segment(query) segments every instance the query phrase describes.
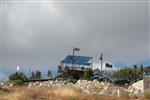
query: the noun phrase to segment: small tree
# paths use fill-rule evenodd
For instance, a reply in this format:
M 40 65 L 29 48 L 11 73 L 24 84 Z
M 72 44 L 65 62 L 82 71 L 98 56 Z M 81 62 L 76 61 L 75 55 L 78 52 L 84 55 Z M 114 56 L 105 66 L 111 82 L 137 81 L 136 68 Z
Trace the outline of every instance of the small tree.
M 34 79 L 35 78 L 35 74 L 33 70 L 31 74 L 31 79 Z
M 141 73 L 145 72 L 144 71 L 143 65 L 141 65 L 140 70 Z
M 140 76 L 140 70 L 139 69 L 131 68 L 123 68 L 113 73 L 113 76 L 119 79 L 124 80 L 128 80 L 132 81 L 136 79 Z
M 137 69 L 137 65 L 134 65 L 133 68 L 136 69 Z
M 28 78 L 23 74 L 25 73 L 19 72 L 14 72 L 16 73 L 12 73 L 9 77 L 9 81 L 14 83 L 14 85 L 22 85 L 23 83 L 28 81 Z
M 37 79 L 41 78 L 41 72 L 38 70 L 36 70 L 35 74 L 35 78 L 37 78 Z
M 48 70 L 47 75 L 48 78 L 52 78 L 52 75 L 51 70 Z

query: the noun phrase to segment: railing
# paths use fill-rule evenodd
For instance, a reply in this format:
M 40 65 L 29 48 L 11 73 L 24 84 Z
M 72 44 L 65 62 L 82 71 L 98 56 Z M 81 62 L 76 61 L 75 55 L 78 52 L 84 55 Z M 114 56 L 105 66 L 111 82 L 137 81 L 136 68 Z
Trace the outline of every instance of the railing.
M 116 83 L 115 82 L 120 80 L 121 79 L 117 79 L 117 78 L 113 76 L 113 72 L 107 71 L 101 71 L 103 72 L 99 72 L 101 73 L 96 75 L 92 78 L 95 79 L 101 80 L 102 78 L 106 78 L 109 79 L 112 83 Z M 132 80 L 129 80 L 130 83 L 133 83 L 142 79 L 143 79 L 143 74 L 141 74 L 137 76 L 136 79 Z

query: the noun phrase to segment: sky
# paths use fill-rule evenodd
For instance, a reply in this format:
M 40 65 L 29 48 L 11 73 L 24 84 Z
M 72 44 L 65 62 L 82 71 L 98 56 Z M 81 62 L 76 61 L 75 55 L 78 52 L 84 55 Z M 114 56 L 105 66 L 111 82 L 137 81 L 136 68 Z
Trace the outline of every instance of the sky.
M 16 67 L 20 65 L 20 70 L 24 71 L 28 71 L 29 69 L 33 70 L 37 69 L 41 70 L 45 73 L 49 69 L 56 71 L 57 65 L 64 59 L 67 54 L 72 54 L 72 48 L 75 47 L 81 48 L 79 52 L 75 52 L 76 55 L 91 56 L 94 60 L 94 64 L 96 65 L 100 62 L 99 59 L 101 52 L 104 56 L 104 62 L 110 62 L 116 67 L 132 66 L 135 64 L 141 65 L 142 64 L 146 66 L 150 65 L 150 47 L 149 18 L 149 6 L 150 2 L 147 0 L 129 0 L 131 1 L 123 0 L 109 0 L 104 1 L 98 0 L 94 1 L 86 0 L 78 1 L 72 0 L 68 1 L 64 0 L 49 1 L 41 0 L 26 0 L 28 1 L 20 0 L 1 0 L 0 22 L 1 30 L 1 41 L 0 45 L 1 49 L 1 64 L 2 70 L 1 72 L 3 77 L 8 75 L 10 73 L 16 71 Z

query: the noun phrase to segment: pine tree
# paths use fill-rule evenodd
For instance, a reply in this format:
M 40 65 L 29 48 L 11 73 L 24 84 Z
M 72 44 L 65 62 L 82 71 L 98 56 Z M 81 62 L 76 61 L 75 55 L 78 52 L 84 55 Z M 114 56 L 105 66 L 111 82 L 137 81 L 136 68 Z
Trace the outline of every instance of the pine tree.
M 48 70 L 47 75 L 48 78 L 52 78 L 52 75 L 51 70 Z
M 31 79 L 34 79 L 35 78 L 35 74 L 33 70 L 31 73 Z
M 142 74 L 144 70 L 143 65 L 141 65 L 140 70 L 140 71 Z

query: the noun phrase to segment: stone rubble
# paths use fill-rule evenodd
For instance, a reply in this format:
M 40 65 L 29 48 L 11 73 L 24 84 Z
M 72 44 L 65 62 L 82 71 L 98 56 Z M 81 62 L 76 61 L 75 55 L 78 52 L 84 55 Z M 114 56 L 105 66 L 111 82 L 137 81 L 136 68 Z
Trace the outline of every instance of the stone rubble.
M 40 87 L 44 86 L 56 88 L 55 87 L 67 86 L 72 87 L 79 88 L 85 93 L 88 95 L 99 94 L 107 95 L 120 96 L 121 94 L 121 92 L 125 91 L 135 95 L 138 95 L 143 92 L 143 90 L 140 86 L 140 89 L 137 84 L 139 83 L 135 83 L 130 86 L 127 88 L 125 88 L 113 85 L 113 84 L 108 83 L 100 82 L 96 80 L 91 81 L 83 80 L 78 80 L 75 84 L 64 81 L 60 81 L 56 80 L 55 81 L 51 81 L 39 82 L 33 82 L 33 83 L 31 82 L 29 83 L 28 88 L 30 88 L 32 86 L 36 86 Z
M 62 81 L 56 80 L 54 81 L 52 80 L 48 81 L 40 82 L 39 81 L 35 82 L 30 82 L 26 84 L 27 86 L 27 88 L 36 87 L 34 86 L 41 87 L 50 87 L 48 88 L 62 87 L 64 86 L 78 88 L 82 90 L 82 91 L 88 95 L 100 94 L 114 96 L 118 96 L 119 98 L 123 92 L 127 92 L 131 94 L 132 95 L 137 95 L 137 96 L 141 93 L 143 93 L 143 80 L 137 82 L 132 84 L 132 85 L 126 87 L 126 88 L 122 86 L 119 86 L 108 83 L 100 82 L 96 80 L 91 81 L 83 80 L 79 80 L 75 83 L 71 83 L 67 81 L 64 81 L 60 80 Z M 12 87 L 13 86 L 12 82 L 8 87 Z

